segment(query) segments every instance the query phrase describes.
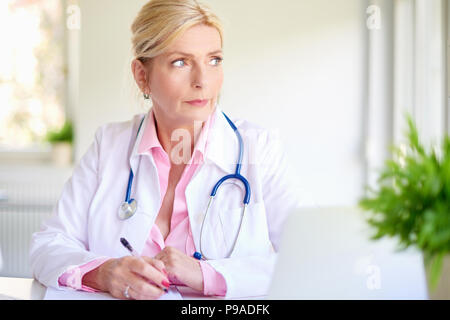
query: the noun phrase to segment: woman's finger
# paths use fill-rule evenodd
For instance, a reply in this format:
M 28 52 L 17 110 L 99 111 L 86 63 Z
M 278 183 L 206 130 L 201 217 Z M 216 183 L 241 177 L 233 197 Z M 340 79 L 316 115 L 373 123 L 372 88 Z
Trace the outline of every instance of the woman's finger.
M 123 299 L 135 300 L 155 300 L 159 298 L 160 296 L 164 294 L 163 290 L 161 294 L 153 295 L 147 295 L 140 293 L 135 290 L 134 290 L 132 286 L 130 286 L 127 293 L 128 293 L 128 297 L 127 298 L 124 294 L 123 297 Z
M 147 257 L 143 257 L 145 256 L 141 257 L 147 262 L 160 271 L 166 275 L 167 278 L 168 274 L 168 273 L 165 267 L 165 265 L 163 261 L 158 259 Z
M 165 293 L 163 290 L 156 285 L 150 283 L 143 278 L 131 272 L 127 277 L 127 282 L 130 287 L 128 291 L 130 297 L 137 300 L 151 299 L 155 299 L 160 297 L 161 295 Z
M 143 278 L 152 282 L 157 285 L 163 290 L 168 288 L 170 283 L 166 275 L 151 264 L 147 262 L 143 259 L 138 259 L 131 262 L 129 266 L 131 271 L 136 274 Z

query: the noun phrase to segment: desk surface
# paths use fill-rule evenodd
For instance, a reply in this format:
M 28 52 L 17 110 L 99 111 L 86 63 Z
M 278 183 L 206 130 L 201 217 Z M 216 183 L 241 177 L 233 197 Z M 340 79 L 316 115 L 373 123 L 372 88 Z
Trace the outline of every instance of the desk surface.
M 8 297 L 17 299 L 28 300 L 41 300 L 45 297 L 46 287 L 34 279 L 26 278 L 18 278 L 0 277 L 0 300 L 8 299 Z M 191 289 L 187 287 L 178 287 L 178 288 L 184 299 L 203 300 L 220 299 L 224 299 L 219 297 L 210 297 L 204 296 Z M 266 296 L 259 296 L 257 297 L 246 297 L 240 299 L 264 299 Z
M 27 278 L 18 278 L 0 277 L 0 299 L 7 299 L 8 296 L 13 298 L 25 300 L 42 300 L 44 297 L 46 291 L 46 287 L 41 284 L 37 281 L 33 279 Z

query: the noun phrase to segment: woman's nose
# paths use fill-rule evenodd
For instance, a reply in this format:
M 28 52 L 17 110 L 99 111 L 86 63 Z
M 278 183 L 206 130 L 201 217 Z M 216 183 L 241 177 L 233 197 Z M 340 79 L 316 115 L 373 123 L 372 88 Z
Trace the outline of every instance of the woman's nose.
M 207 80 L 206 74 L 206 70 L 200 66 L 196 66 L 198 67 L 195 67 L 192 73 L 192 82 L 194 87 L 197 88 L 201 88 L 205 87 Z

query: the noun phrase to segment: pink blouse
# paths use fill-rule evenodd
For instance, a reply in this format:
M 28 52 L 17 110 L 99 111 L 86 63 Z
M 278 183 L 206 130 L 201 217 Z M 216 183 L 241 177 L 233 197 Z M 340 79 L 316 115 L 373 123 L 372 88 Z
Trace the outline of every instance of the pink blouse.
M 150 257 L 154 257 L 166 246 L 171 246 L 176 248 L 190 256 L 194 255 L 195 249 L 188 214 L 185 194 L 185 190 L 191 178 L 197 169 L 203 164 L 204 158 L 208 145 L 208 133 L 214 122 L 214 111 L 203 126 L 198 139 L 195 143 L 193 154 L 185 168 L 175 190 L 173 209 L 170 225 L 170 230 L 165 241 L 156 223 L 154 223 L 141 255 Z M 167 189 L 170 166 L 169 157 L 161 145 L 157 136 L 153 107 L 149 112 L 149 116 L 147 122 L 138 150 L 138 154 L 151 153 L 155 162 L 158 171 L 161 194 L 161 199 L 160 208 Z M 110 258 L 100 258 L 86 264 L 70 269 L 60 276 L 58 280 L 59 284 L 63 286 L 68 286 L 78 290 L 94 292 L 98 290 L 89 287 L 82 284 L 82 277 L 90 271 L 96 268 Z M 225 280 L 221 274 L 204 261 L 199 261 L 203 277 L 203 295 L 212 295 L 225 296 L 227 289 Z M 170 283 L 176 285 L 185 285 L 174 278 L 169 276 Z

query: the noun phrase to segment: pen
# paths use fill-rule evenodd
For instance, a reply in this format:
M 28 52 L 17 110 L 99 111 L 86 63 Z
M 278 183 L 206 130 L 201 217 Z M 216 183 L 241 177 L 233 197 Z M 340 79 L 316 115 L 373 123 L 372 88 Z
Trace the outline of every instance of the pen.
M 129 243 L 125 238 L 120 238 L 120 241 L 122 244 L 131 254 L 132 255 L 136 257 L 141 258 L 140 256 Z M 167 288 L 166 288 L 162 288 L 167 294 L 168 290 Z

